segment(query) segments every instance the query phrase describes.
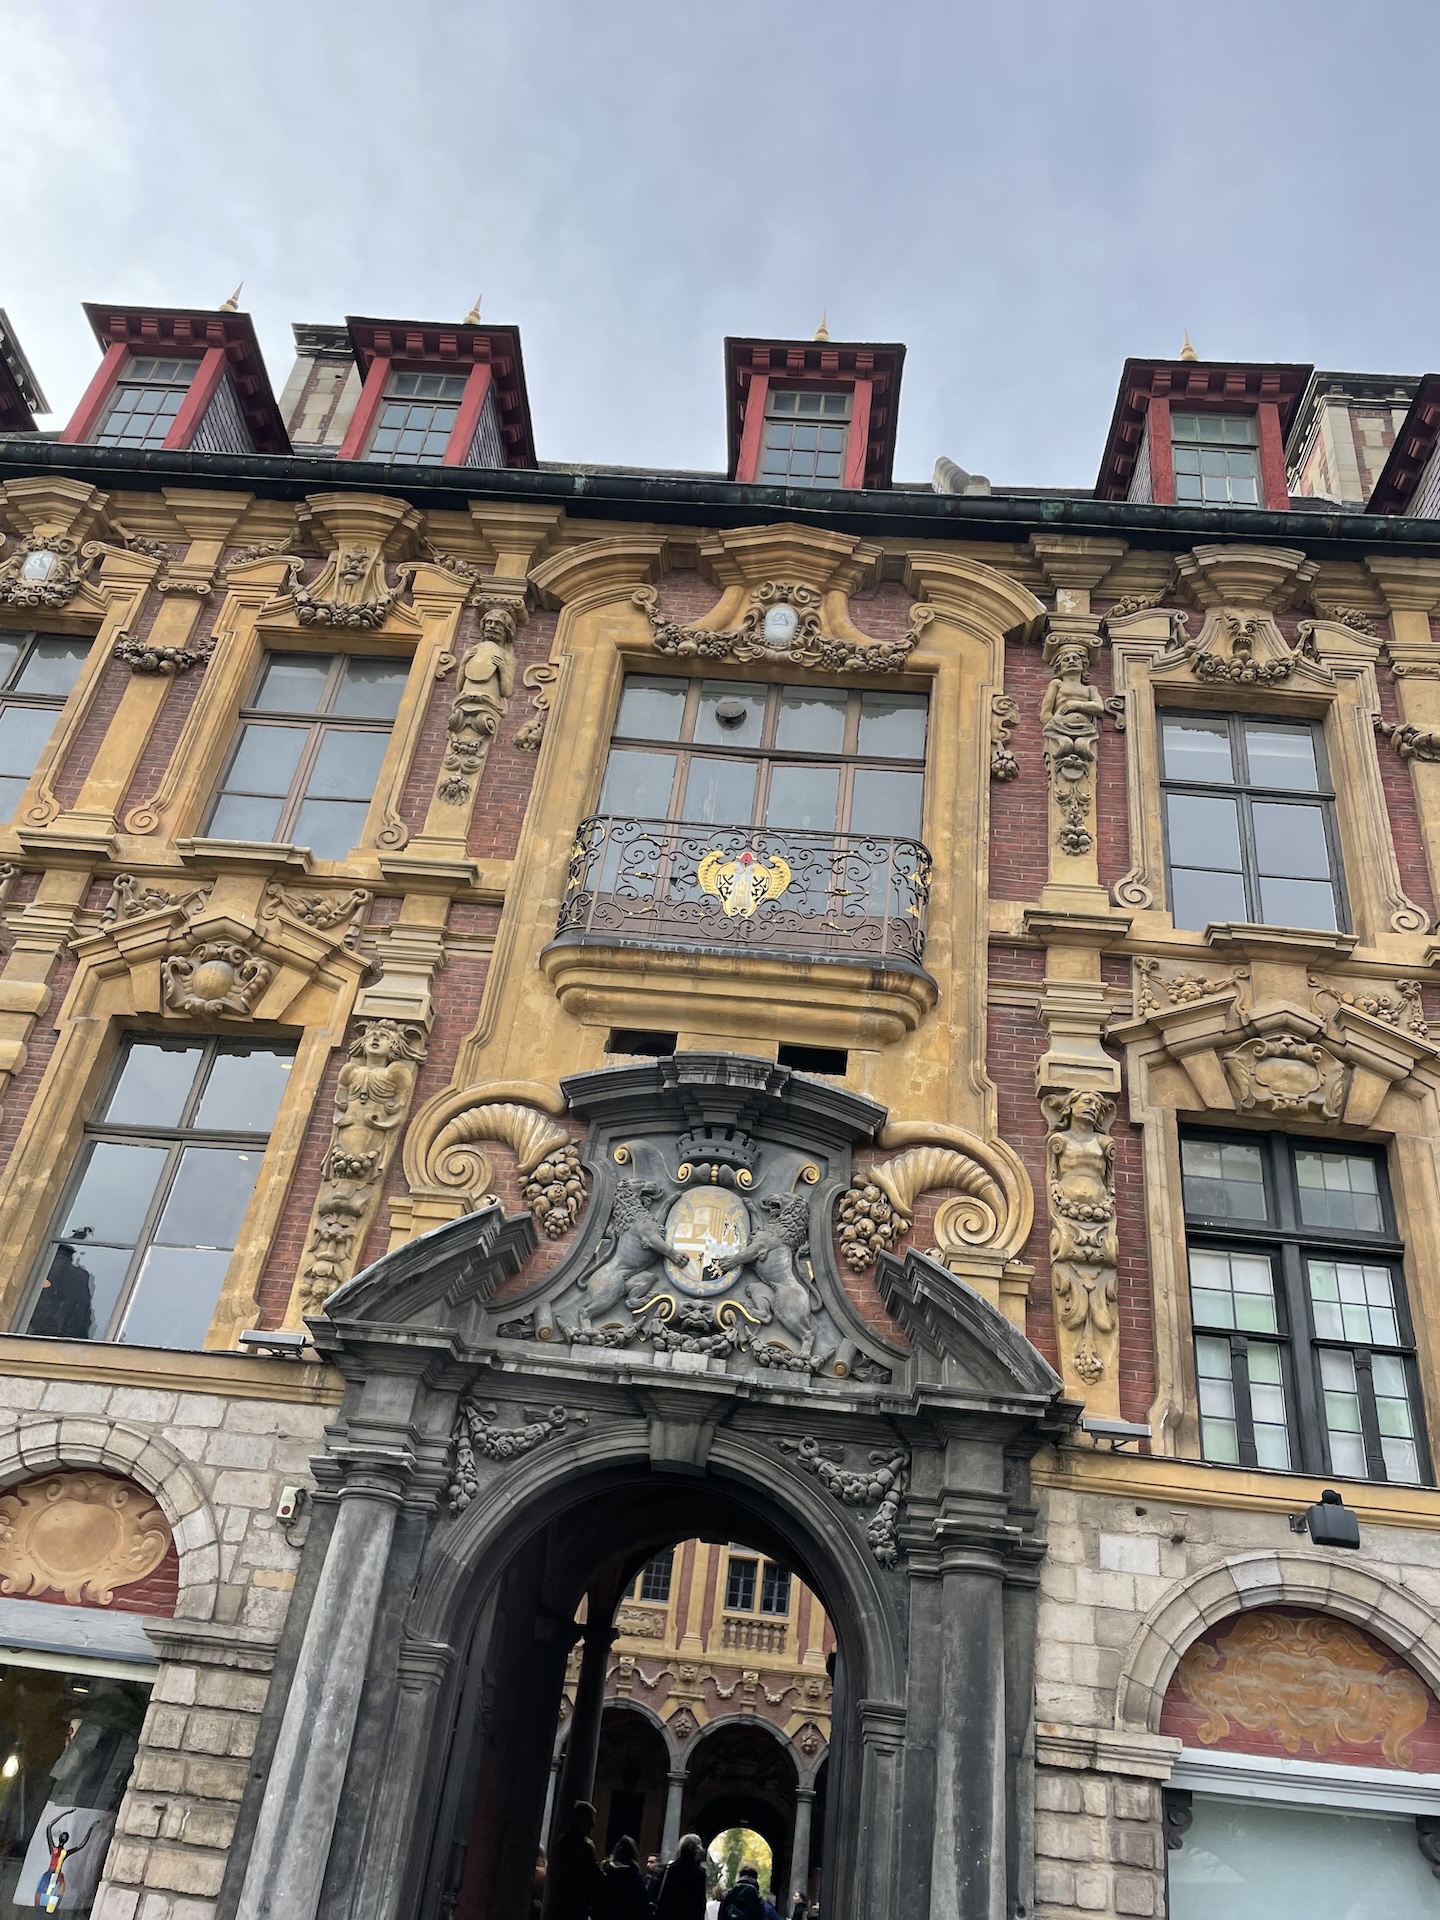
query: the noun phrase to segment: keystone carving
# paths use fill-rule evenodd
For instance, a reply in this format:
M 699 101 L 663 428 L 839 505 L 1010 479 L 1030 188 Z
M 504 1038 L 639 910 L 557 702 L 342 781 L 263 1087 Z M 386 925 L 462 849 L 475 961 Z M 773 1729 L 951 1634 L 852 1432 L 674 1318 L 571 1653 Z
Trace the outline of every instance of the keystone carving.
M 1009 694 L 998 692 L 991 695 L 990 774 L 992 779 L 1002 782 L 1014 780 L 1020 772 L 1019 763 L 1010 747 L 1010 736 L 1020 717 L 1018 705 Z
M 452 1437 L 455 1451 L 455 1464 L 446 1490 L 452 1514 L 462 1513 L 479 1491 L 478 1457 L 505 1463 L 528 1453 L 571 1423 L 587 1424 L 587 1416 L 558 1405 L 520 1427 L 502 1428 L 497 1423 L 497 1408 L 479 1406 L 468 1397 L 460 1404 Z
M 0 604 L 20 608 L 59 608 L 67 605 L 82 585 L 90 562 L 104 554 L 104 544 L 91 542 L 82 549 L 78 541 L 52 534 L 34 533 L 21 539 L 17 551 L 0 565 Z
M 847 1506 L 878 1508 L 866 1527 L 866 1542 L 880 1567 L 892 1570 L 899 1562 L 897 1528 L 908 1477 L 908 1456 L 902 1451 L 892 1455 L 880 1450 L 869 1453 L 870 1471 L 853 1471 L 845 1469 L 823 1453 L 817 1439 L 808 1436 L 797 1442 L 778 1441 L 781 1451 L 795 1454 L 799 1465 L 814 1475 L 829 1494 Z
M 1325 1046 L 1289 1034 L 1251 1041 L 1222 1055 L 1223 1064 L 1235 1091 L 1238 1106 L 1242 1111 L 1258 1110 L 1285 1117 L 1301 1115 L 1337 1119 L 1344 1107 L 1350 1070 Z
M 373 629 L 381 627 L 399 595 L 387 582 L 383 550 L 361 545 L 342 545 L 329 554 L 316 580 L 308 587 L 301 584 L 302 561 L 294 557 L 289 561 L 287 586 L 291 593 L 296 617 L 302 625 L 346 629 Z
M 911 607 L 906 635 L 896 642 L 827 635 L 822 620 L 823 596 L 814 588 L 794 582 L 766 581 L 752 589 L 747 608 L 735 629 L 715 629 L 667 621 L 659 612 L 656 590 L 647 586 L 636 590 L 631 599 L 649 618 L 656 651 L 676 658 L 706 660 L 728 659 L 743 663 L 760 660 L 830 672 L 888 673 L 901 671 L 935 612 L 921 603 Z
M 869 1169 L 864 1177 L 840 1195 L 838 1218 L 841 1256 L 852 1270 L 862 1272 L 874 1266 L 878 1253 L 890 1251 L 913 1223 L 916 1201 L 926 1190 L 953 1189 L 961 1196 L 943 1203 L 936 1216 L 935 1230 L 941 1253 L 987 1243 L 996 1237 L 1007 1214 L 1007 1200 L 995 1179 L 975 1161 L 953 1148 L 919 1145 Z
M 162 1512 L 149 1493 L 134 1484 L 98 1474 L 69 1472 L 25 1483 L 0 1496 L 0 1590 L 9 1595 L 59 1594 L 67 1604 L 110 1606 L 116 1588 L 132 1585 L 157 1570 L 169 1550 L 172 1536 Z
M 143 884 L 129 872 L 115 875 L 110 895 L 101 915 L 101 923 L 108 926 L 129 921 L 147 913 L 169 908 L 190 915 L 194 914 L 209 896 L 209 887 L 205 886 L 174 892 L 154 884 Z
M 348 918 L 349 924 L 342 942 L 347 949 L 353 949 L 358 942 L 372 895 L 369 889 L 355 888 L 346 892 L 298 893 L 277 882 L 271 882 L 266 889 L 261 909 L 262 918 L 274 920 L 281 910 L 318 932 L 329 932 Z
M 1319 975 L 1311 973 L 1307 978 L 1313 990 L 1312 1005 L 1329 1023 L 1340 1006 L 1344 1006 L 1424 1039 L 1430 1039 L 1430 1029 L 1424 1013 L 1421 986 L 1419 980 L 1405 979 L 1394 981 L 1394 992 L 1355 990 L 1347 990 L 1332 985 Z
M 1055 627 L 1046 639 L 1046 658 L 1054 673 L 1043 700 L 1040 714 L 1052 795 L 1062 822 L 1056 839 L 1061 852 L 1074 857 L 1089 853 L 1094 845 L 1091 816 L 1093 805 L 1093 773 L 1104 700 L 1088 681 L 1092 644 Z
M 198 1018 L 225 1016 L 250 1019 L 256 1003 L 273 976 L 274 968 L 238 943 L 210 940 L 166 956 L 160 963 L 164 1003 L 171 1013 Z
M 1114 1143 L 1109 1131 L 1116 1110 L 1114 1101 L 1091 1089 L 1078 1089 L 1041 1100 L 1050 1130 L 1047 1142 L 1048 1194 L 1052 1225 L 1050 1248 L 1052 1289 L 1066 1369 L 1092 1389 L 1110 1372 L 1113 1379 L 1118 1350 L 1116 1291 L 1118 1256 L 1114 1186 Z
M 159 646 L 132 638 L 122 632 L 113 649 L 113 657 L 129 665 L 133 674 L 178 676 L 208 661 L 214 646 L 213 638 L 203 641 L 194 649 L 187 646 Z
M 480 637 L 462 659 L 458 689 L 447 723 L 448 742 L 436 791 L 438 798 L 455 806 L 469 801 L 514 688 L 515 670 L 513 651 L 517 621 L 513 604 L 493 599 L 485 604 L 480 621 Z
M 331 1133 L 300 1273 L 303 1307 L 314 1312 L 352 1275 L 367 1226 L 379 1199 L 383 1179 L 412 1097 L 417 1070 L 427 1051 L 424 1029 L 379 1017 L 359 1024 L 337 1082 Z

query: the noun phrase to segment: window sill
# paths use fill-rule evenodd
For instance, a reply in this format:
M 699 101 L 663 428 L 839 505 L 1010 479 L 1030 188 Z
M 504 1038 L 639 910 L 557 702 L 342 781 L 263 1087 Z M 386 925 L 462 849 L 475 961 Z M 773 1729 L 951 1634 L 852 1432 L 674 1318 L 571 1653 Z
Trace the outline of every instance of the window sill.
M 1214 948 L 1236 952 L 1248 959 L 1346 959 L 1359 943 L 1359 936 L 1350 932 L 1285 927 L 1251 923 L 1210 923 L 1202 934 L 1206 944 Z
M 319 1405 L 338 1405 L 343 1391 L 340 1377 L 325 1366 L 226 1350 L 155 1349 L 105 1342 L 72 1340 L 41 1336 L 0 1334 L 0 1377 L 37 1379 L 49 1382 L 73 1382 Z
M 307 874 L 315 866 L 310 850 L 287 843 L 273 843 L 194 837 L 178 839 L 175 844 L 180 859 L 185 866 L 199 866 L 218 871 L 272 871 L 279 868 Z

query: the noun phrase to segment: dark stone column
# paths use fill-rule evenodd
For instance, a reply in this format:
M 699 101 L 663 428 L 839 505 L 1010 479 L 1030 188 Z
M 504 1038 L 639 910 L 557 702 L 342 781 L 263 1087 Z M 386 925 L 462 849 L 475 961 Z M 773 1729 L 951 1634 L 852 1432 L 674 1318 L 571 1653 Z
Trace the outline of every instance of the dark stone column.
M 1004 1920 L 1006 1909 L 1006 1802 L 1005 1645 L 1002 1558 L 984 1524 L 941 1520 L 935 1529 L 941 1556 L 941 1626 L 940 1692 L 944 1705 L 937 1731 L 935 1815 L 930 1914 L 950 1920 Z
M 790 1900 L 797 1888 L 809 1898 L 809 1864 L 812 1814 L 816 1795 L 813 1788 L 798 1788 L 796 1795 L 796 1806 L 793 1843 L 791 1853 L 789 1880 L 791 1884 L 779 1890 L 784 1896 L 784 1905 L 776 1901 L 784 1920 L 788 1920 Z
M 578 1801 L 589 1801 L 593 1794 L 604 1705 L 609 1651 L 617 1635 L 611 1625 L 612 1605 L 598 1606 L 592 1589 L 587 1609 L 591 1616 L 581 1633 L 583 1651 L 559 1788 L 555 1801 L 552 1840 L 561 1832 L 572 1808 Z
M 675 1858 L 681 1833 L 684 1790 L 688 1773 L 682 1769 L 669 1771 L 667 1775 L 667 1795 L 660 1853 L 662 1860 L 667 1864 Z

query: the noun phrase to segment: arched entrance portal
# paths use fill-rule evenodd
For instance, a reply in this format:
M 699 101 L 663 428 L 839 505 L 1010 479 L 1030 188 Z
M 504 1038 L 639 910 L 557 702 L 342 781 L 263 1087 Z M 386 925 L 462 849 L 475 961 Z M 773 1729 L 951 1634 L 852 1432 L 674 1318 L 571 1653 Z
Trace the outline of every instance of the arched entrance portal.
M 868 1321 L 839 1280 L 831 1233 L 854 1141 L 874 1139 L 885 1117 L 870 1101 L 760 1061 L 684 1055 L 565 1082 L 571 1113 L 585 1117 L 591 1198 L 571 1252 L 527 1281 L 535 1229 L 490 1207 L 402 1246 L 332 1297 L 315 1342 L 346 1380 L 254 1762 L 221 1912 L 251 1920 L 526 1920 L 577 1611 L 585 1607 L 558 1806 L 592 1795 L 617 1604 L 648 1559 L 676 1540 L 741 1541 L 792 1569 L 820 1598 L 836 1636 L 821 1867 L 828 1920 L 867 1920 L 879 1914 L 974 1920 L 1033 1907 L 1033 1641 L 1038 1560 L 1027 1462 L 1068 1420 L 1054 1371 L 979 1292 L 923 1254 L 878 1257 Z M 723 1262 L 685 1273 L 655 1306 L 645 1238 L 659 1233 L 652 1195 L 679 1220 L 690 1186 L 727 1195 Z M 977 1164 L 975 1221 L 1010 1203 Z M 757 1770 L 754 1815 L 773 1793 Z
M 772 1849 L 772 1886 L 782 1890 L 788 1885 L 795 1834 L 797 1771 L 787 1745 L 763 1724 L 720 1724 L 702 1740 L 691 1760 L 684 1825 L 699 1834 L 708 1847 L 717 1834 L 731 1828 L 746 1827 L 760 1834 Z

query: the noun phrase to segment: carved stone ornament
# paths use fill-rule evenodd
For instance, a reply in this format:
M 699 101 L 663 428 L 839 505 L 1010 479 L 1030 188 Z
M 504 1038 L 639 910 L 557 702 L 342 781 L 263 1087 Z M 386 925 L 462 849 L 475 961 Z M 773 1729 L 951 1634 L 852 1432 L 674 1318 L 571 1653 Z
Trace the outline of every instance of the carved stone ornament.
M 480 637 L 462 658 L 457 692 L 447 723 L 447 747 L 436 792 L 439 799 L 453 805 L 463 805 L 471 798 L 491 745 L 514 690 L 515 668 L 513 649 L 517 624 L 515 604 L 500 600 L 486 602 L 480 620 Z
M 917 1200 L 923 1192 L 948 1189 L 958 1196 L 944 1203 L 937 1214 L 935 1227 L 939 1256 L 994 1240 L 1007 1203 L 996 1179 L 974 1159 L 952 1147 L 916 1146 L 872 1167 L 839 1197 L 837 1220 L 841 1257 L 856 1273 L 871 1269 L 880 1253 L 891 1251 L 912 1225 Z
M 373 897 L 369 889 L 356 887 L 345 892 L 299 893 L 277 881 L 267 885 L 261 908 L 261 918 L 275 919 L 281 910 L 318 932 L 330 932 L 343 922 L 349 922 L 342 942 L 347 949 L 353 949 L 358 943 L 368 909 Z
M 1223 994 L 1242 995 L 1249 977 L 1249 968 L 1231 969 L 1221 974 L 1209 975 L 1190 969 L 1166 970 L 1159 959 L 1143 955 L 1134 961 L 1134 1010 L 1136 1019 L 1145 1018 L 1164 1008 L 1189 1005 L 1203 999 Z
M 1329 1021 L 1341 1006 L 1349 1008 L 1424 1039 L 1430 1039 L 1430 1028 L 1424 1012 L 1421 983 L 1414 979 L 1400 979 L 1393 983 L 1393 990 L 1336 987 L 1314 972 L 1307 978 L 1313 990 L 1312 1005 Z
M 1430 763 L 1440 761 L 1440 729 L 1426 729 L 1407 724 L 1389 724 L 1377 716 L 1375 722 L 1376 732 L 1389 740 L 1390 744 L 1403 761 L 1415 760 Z
M 379 1018 L 359 1023 L 337 1081 L 330 1138 L 300 1271 L 302 1304 L 307 1311 L 316 1311 L 354 1272 L 364 1231 L 375 1210 L 386 1170 L 410 1104 L 418 1067 L 427 1054 L 424 1028 Z
M 430 1154 L 431 1168 L 440 1186 L 466 1186 L 482 1193 L 493 1185 L 494 1175 L 489 1157 L 480 1150 L 480 1142 L 507 1145 L 515 1155 L 517 1172 L 526 1179 L 523 1197 L 541 1231 L 549 1238 L 561 1238 L 581 1215 L 586 1199 L 585 1177 L 578 1150 L 567 1129 L 551 1117 L 516 1101 L 481 1102 L 459 1113 L 440 1130 Z
M 1114 1143 L 1109 1131 L 1116 1109 L 1113 1100 L 1092 1089 L 1079 1089 L 1045 1098 L 1041 1103 L 1050 1127 L 1047 1143 L 1047 1187 L 1052 1226 L 1050 1250 L 1052 1289 L 1065 1369 L 1090 1388 L 1114 1371 L 1118 1353 L 1116 1286 L 1118 1255 L 1114 1185 Z
M 1380 633 L 1379 623 L 1374 615 L 1367 611 L 1356 607 L 1312 600 L 1317 617 L 1339 624 L 1367 638 L 1378 638 Z
M 160 1566 L 171 1546 L 171 1535 L 165 1517 L 151 1495 L 136 1485 L 99 1474 L 67 1472 L 19 1485 L 0 1497 L 0 1590 L 7 1595 L 59 1594 L 67 1604 L 110 1606 L 116 1590 L 145 1579 Z
M 225 1016 L 248 1019 L 273 975 L 273 966 L 234 941 L 205 941 L 167 955 L 160 964 L 164 1004 L 172 1014 L 195 1018 Z
M 621 1606 L 614 1616 L 614 1624 L 618 1633 L 643 1638 L 664 1639 L 667 1628 L 667 1617 L 663 1611 L 654 1611 L 634 1606 Z
M 1225 1070 L 1235 1090 L 1237 1105 L 1243 1111 L 1258 1109 L 1281 1117 L 1307 1116 L 1337 1119 L 1344 1109 L 1349 1070 L 1327 1047 L 1307 1039 L 1283 1035 L 1253 1040 L 1222 1055 Z
M 543 740 L 550 709 L 551 694 L 549 690 L 558 679 L 559 667 L 548 663 L 534 663 L 525 669 L 522 684 L 533 691 L 532 717 L 519 728 L 513 738 L 516 749 L 527 752 L 537 752 Z
M 155 884 L 144 884 L 129 872 L 115 875 L 110 895 L 101 914 L 102 925 L 110 926 L 130 921 L 148 913 L 169 910 L 192 916 L 209 897 L 209 885 L 173 891 Z
M 935 612 L 921 603 L 911 607 L 907 634 L 899 641 L 867 640 L 863 635 L 836 637 L 826 633 L 823 618 L 824 596 L 814 588 L 794 582 L 767 581 L 755 587 L 737 627 L 725 630 L 668 621 L 659 613 L 656 589 L 642 586 L 631 598 L 650 620 L 656 650 L 677 659 L 763 661 L 832 672 L 888 673 L 901 671 Z
M 447 1492 L 452 1513 L 462 1512 L 479 1491 L 479 1458 L 503 1464 L 525 1455 L 571 1423 L 586 1424 L 587 1416 L 558 1405 L 518 1426 L 501 1427 L 496 1407 L 481 1407 L 468 1397 L 460 1403 L 452 1436 L 455 1458 Z
M 1045 657 L 1054 674 L 1042 702 L 1040 714 L 1051 793 L 1061 820 L 1056 839 L 1061 852 L 1075 857 L 1093 850 L 1093 776 L 1104 701 L 1089 683 L 1089 669 L 1099 637 L 1075 634 L 1053 621 L 1045 643 Z
M 301 584 L 302 560 L 291 559 L 287 583 L 297 618 L 302 625 L 344 629 L 374 629 L 383 625 L 398 597 L 398 590 L 387 583 L 384 555 L 382 548 L 344 543 L 329 554 L 317 578 L 309 587 Z
M 67 605 L 82 585 L 90 562 L 104 554 L 104 546 L 94 542 L 82 549 L 76 540 L 37 532 L 20 540 L 17 551 L 0 565 L 0 604 L 20 608 L 59 608 Z
M 1298 675 L 1317 687 L 1333 685 L 1333 674 L 1320 659 L 1312 621 L 1299 623 L 1297 645 L 1290 646 L 1270 612 L 1219 606 L 1209 611 L 1198 636 L 1192 639 L 1183 627 L 1172 640 L 1169 650 L 1156 659 L 1154 670 L 1157 677 L 1186 671 L 1199 682 L 1262 688 L 1288 682 Z
M 1020 771 L 1019 763 L 1010 747 L 1010 736 L 1020 717 L 1018 705 L 1011 695 L 998 691 L 991 696 L 990 759 L 989 763 L 991 779 L 1002 782 L 1014 781 Z
M 133 674 L 178 676 L 208 661 L 215 645 L 213 638 L 203 641 L 193 648 L 185 645 L 173 646 L 157 646 L 122 633 L 113 647 L 113 657 L 129 665 Z
M 897 1529 L 908 1477 L 908 1457 L 903 1450 L 890 1454 L 878 1450 L 870 1453 L 868 1470 L 850 1471 L 827 1456 L 812 1436 L 796 1442 L 779 1441 L 780 1450 L 795 1454 L 799 1465 L 816 1477 L 829 1494 L 847 1506 L 878 1508 L 866 1527 L 866 1542 L 878 1565 L 888 1570 L 898 1565 L 899 1553 Z

